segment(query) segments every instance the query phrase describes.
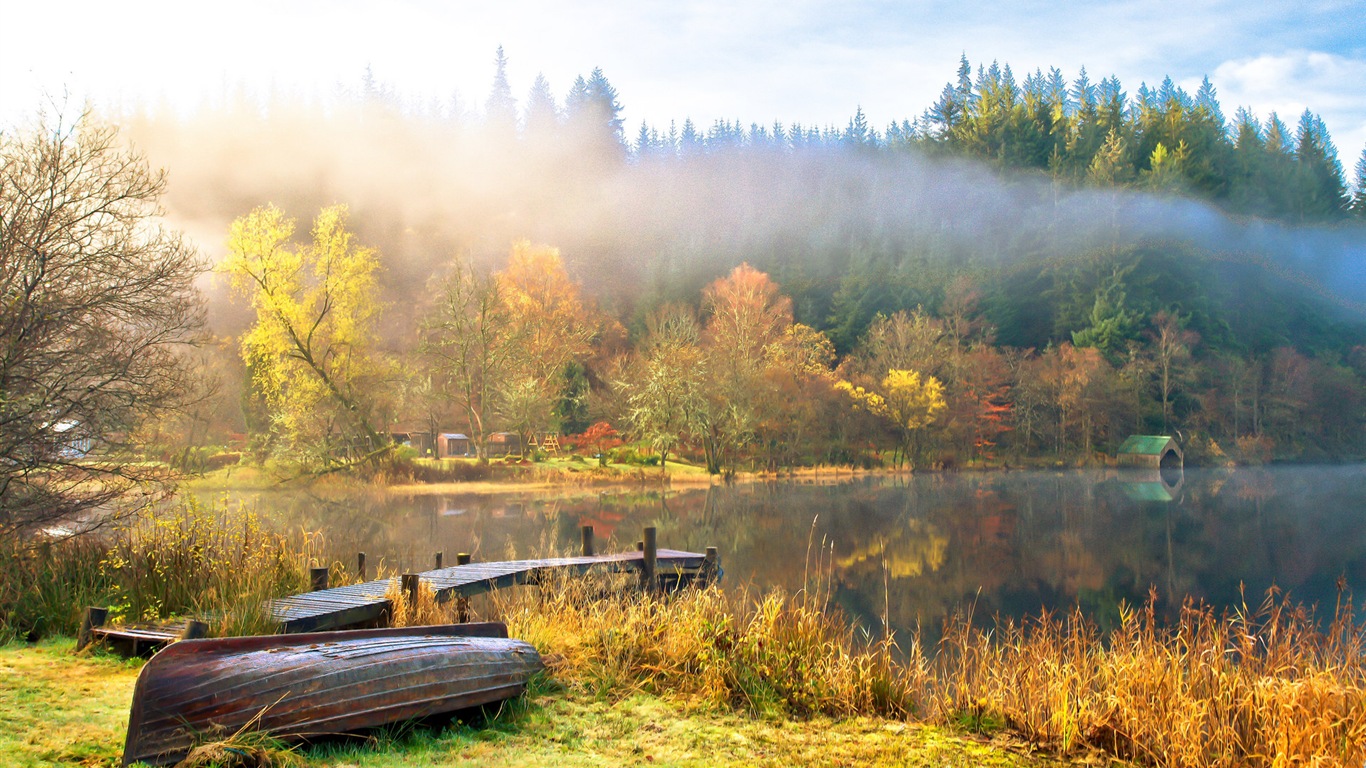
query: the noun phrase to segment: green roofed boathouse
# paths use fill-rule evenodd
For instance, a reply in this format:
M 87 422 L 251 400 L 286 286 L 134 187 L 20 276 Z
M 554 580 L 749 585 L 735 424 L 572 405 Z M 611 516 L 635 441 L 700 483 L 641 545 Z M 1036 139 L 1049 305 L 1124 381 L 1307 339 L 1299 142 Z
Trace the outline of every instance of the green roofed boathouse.
M 1158 469 L 1179 469 L 1183 467 L 1183 453 L 1173 438 L 1166 436 L 1135 435 L 1130 437 L 1120 446 L 1117 456 L 1117 462 L 1120 467 L 1130 467 Z

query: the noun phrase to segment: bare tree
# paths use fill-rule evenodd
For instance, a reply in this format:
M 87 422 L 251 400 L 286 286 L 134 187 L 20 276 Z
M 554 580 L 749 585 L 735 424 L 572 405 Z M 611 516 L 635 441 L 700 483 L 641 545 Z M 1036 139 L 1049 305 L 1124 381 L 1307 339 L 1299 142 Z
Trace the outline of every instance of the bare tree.
M 202 324 L 202 301 L 193 284 L 203 265 L 193 247 L 159 222 L 158 198 L 165 186 L 165 174 L 152 171 L 141 156 L 121 145 L 115 128 L 98 122 L 87 112 L 74 122 L 40 118 L 32 129 L 0 135 L 0 536 L 27 528 L 92 517 L 86 514 L 132 495 L 164 491 L 165 471 L 130 459 L 133 437 L 146 418 L 186 402 L 190 389 L 183 347 L 194 340 Z

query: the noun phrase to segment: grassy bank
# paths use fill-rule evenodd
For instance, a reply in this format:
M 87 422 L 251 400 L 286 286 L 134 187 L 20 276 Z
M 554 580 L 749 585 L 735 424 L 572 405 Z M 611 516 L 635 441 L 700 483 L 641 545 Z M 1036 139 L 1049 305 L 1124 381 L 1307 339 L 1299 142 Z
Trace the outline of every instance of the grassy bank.
M 343 741 L 296 750 L 299 763 L 308 766 L 386 768 L 430 766 L 767 765 L 998 766 L 1002 768 L 1061 765 L 1060 761 L 1030 755 L 1022 743 L 965 736 L 946 729 L 867 718 L 793 720 L 756 718 L 734 712 L 689 710 L 674 699 L 638 693 L 615 700 L 593 697 L 548 683 L 541 685 L 525 699 L 473 724 L 455 722 L 441 728 L 396 727 L 364 741 Z M 70 639 L 52 639 L 33 645 L 16 643 L 0 646 L 0 764 L 22 768 L 63 765 L 110 766 L 118 765 L 129 702 L 139 665 L 96 655 L 73 655 Z

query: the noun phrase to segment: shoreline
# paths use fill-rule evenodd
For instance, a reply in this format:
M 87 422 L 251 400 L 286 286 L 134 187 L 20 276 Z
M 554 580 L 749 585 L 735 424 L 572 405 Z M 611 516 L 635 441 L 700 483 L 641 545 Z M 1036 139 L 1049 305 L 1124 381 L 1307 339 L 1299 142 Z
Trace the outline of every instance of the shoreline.
M 366 491 L 412 496 L 443 495 L 488 496 L 523 493 L 557 493 L 569 496 L 595 494 L 610 490 L 682 491 L 712 487 L 792 481 L 832 485 L 865 478 L 893 478 L 920 475 L 980 474 L 1090 470 L 1109 471 L 1120 469 L 1113 461 L 1105 463 L 1030 463 L 905 469 L 879 468 L 866 469 L 844 466 L 795 467 L 772 471 L 739 471 L 729 475 L 710 475 L 695 465 L 679 464 L 662 473 L 658 468 L 615 465 L 608 468 L 583 468 L 556 463 L 517 465 L 492 465 L 487 478 L 422 481 L 410 478 L 369 478 L 343 473 L 316 476 L 276 477 L 256 465 L 237 465 L 185 480 L 181 489 L 199 493 L 256 491 L 263 492 L 333 488 L 349 492 Z

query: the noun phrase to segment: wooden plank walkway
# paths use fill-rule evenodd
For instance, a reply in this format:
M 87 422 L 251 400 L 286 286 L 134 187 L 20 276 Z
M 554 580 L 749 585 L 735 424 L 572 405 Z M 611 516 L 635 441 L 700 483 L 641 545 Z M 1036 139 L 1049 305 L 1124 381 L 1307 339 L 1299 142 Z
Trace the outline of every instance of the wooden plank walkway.
M 422 582 L 432 587 L 438 600 L 443 602 L 457 597 L 468 597 L 519 584 L 535 583 L 542 574 L 555 571 L 579 575 L 593 568 L 617 572 L 643 570 L 645 553 L 636 551 L 625 553 L 512 561 L 495 561 L 453 566 L 419 573 Z M 389 601 L 385 596 L 392 579 L 380 579 L 354 585 L 311 592 L 278 599 L 271 603 L 272 614 L 285 633 L 292 633 L 333 629 L 379 621 L 389 608 Z M 697 573 L 704 567 L 705 554 L 658 548 L 656 573 L 663 576 Z

